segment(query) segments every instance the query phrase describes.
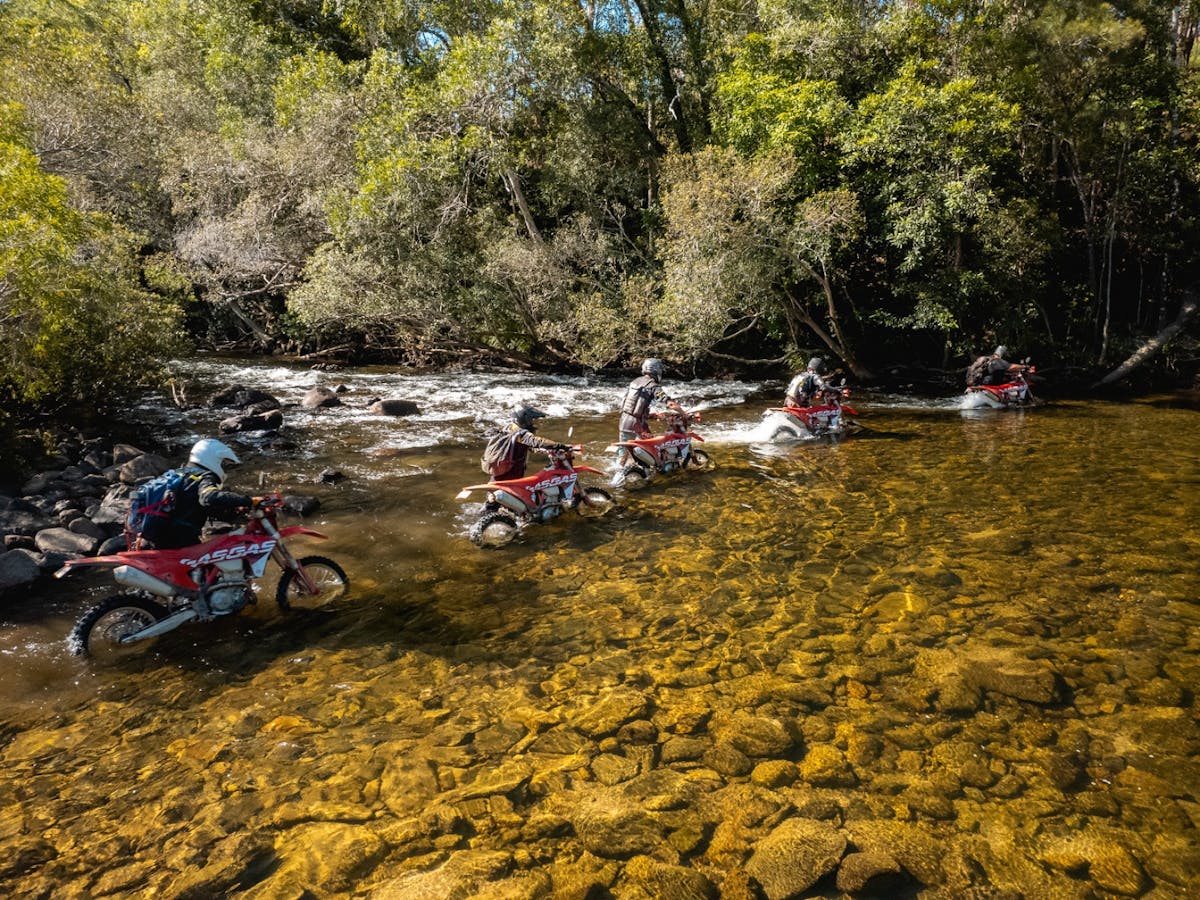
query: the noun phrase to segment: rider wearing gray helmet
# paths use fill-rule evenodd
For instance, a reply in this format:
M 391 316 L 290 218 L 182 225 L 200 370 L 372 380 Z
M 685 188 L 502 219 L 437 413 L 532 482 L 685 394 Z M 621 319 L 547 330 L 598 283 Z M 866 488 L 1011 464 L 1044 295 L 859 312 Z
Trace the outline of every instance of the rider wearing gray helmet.
M 809 361 L 805 370 L 796 375 L 787 387 L 785 397 L 785 405 L 793 407 L 804 408 L 810 406 L 819 393 L 828 386 L 822 377 L 826 370 L 824 362 L 820 357 L 813 357 Z
M 652 404 L 657 403 L 662 404 L 680 413 L 684 412 L 683 408 L 665 392 L 660 383 L 663 372 L 662 362 L 655 358 L 648 358 L 642 363 L 641 375 L 630 382 L 621 404 L 621 415 L 619 423 L 619 441 L 626 441 L 634 439 L 649 432 L 649 415 Z

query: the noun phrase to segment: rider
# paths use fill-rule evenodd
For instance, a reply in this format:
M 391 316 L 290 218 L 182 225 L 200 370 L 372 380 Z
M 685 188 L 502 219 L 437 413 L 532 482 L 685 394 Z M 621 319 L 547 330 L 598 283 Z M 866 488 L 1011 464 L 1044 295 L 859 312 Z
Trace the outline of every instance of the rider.
M 622 400 L 619 426 L 619 441 L 624 442 L 649 434 L 649 415 L 652 403 L 660 403 L 682 415 L 687 414 L 678 402 L 666 394 L 660 383 L 663 372 L 662 362 L 655 358 L 646 358 L 642 364 L 640 376 L 631 381 Z M 622 460 L 627 456 L 623 448 L 618 458 Z
M 510 446 L 507 457 L 509 464 L 507 469 L 501 473 L 493 476 L 493 481 L 510 480 L 524 477 L 525 473 L 529 448 L 548 450 L 569 450 L 569 445 L 548 440 L 536 435 L 537 419 L 546 417 L 547 414 L 529 405 L 524 405 L 515 409 L 505 430 L 510 440 Z
M 827 384 L 821 376 L 826 372 L 824 361 L 818 357 L 814 357 L 809 360 L 806 369 L 795 376 L 786 389 L 785 400 L 785 405 L 800 408 L 809 407 L 820 392 L 826 389 Z
M 1023 371 L 1026 367 L 1018 363 L 1011 363 L 1004 358 L 1009 352 L 1007 347 L 999 345 L 992 354 L 979 357 L 967 369 L 967 386 L 1006 384 L 1017 373 Z
M 202 530 L 209 516 L 214 513 L 252 507 L 254 501 L 251 497 L 221 490 L 225 475 L 223 466 L 227 463 L 237 464 L 241 461 L 227 445 L 216 439 L 205 438 L 196 442 L 189 453 L 188 465 L 176 471 L 182 476 L 181 482 L 174 492 L 174 499 L 171 510 L 165 516 L 148 518 L 139 545 L 142 549 L 178 549 L 199 543 Z

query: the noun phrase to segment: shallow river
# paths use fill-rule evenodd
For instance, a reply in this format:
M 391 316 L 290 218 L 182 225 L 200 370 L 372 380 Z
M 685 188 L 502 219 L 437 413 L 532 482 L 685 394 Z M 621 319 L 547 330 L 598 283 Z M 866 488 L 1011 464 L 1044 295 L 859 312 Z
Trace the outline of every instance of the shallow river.
M 280 439 L 236 444 L 244 459 L 229 487 L 316 495 L 323 507 L 308 523 L 330 535 L 296 547 L 341 561 L 352 591 L 332 608 L 283 616 L 268 608 L 168 635 L 148 658 L 101 670 L 68 656 L 64 637 L 85 605 L 111 591 L 97 574 L 4 609 L 0 635 L 0 891 L 7 896 L 648 898 L 824 896 L 1019 897 L 1200 896 L 1200 532 L 1200 411 L 1167 398 L 1124 404 L 1057 402 L 1025 412 L 959 411 L 955 401 L 855 394 L 864 432 L 836 441 L 765 444 L 761 417 L 783 386 L 727 382 L 671 382 L 666 386 L 705 417 L 696 427 L 717 467 L 653 482 L 600 521 L 568 515 L 499 550 L 477 550 L 465 535 L 481 506 L 454 499 L 459 487 L 478 481 L 482 429 L 517 399 L 548 411 L 541 434 L 584 443 L 588 462 L 607 471 L 621 385 L 610 381 L 477 375 L 425 377 L 212 361 L 190 365 L 194 397 L 234 380 L 295 402 L 310 385 L 347 386 L 343 407 L 308 414 L 289 406 Z M 179 453 L 224 415 L 207 409 L 171 414 L 149 401 L 129 418 L 159 424 Z M 407 420 L 368 416 L 364 405 L 375 396 L 415 399 L 423 413 Z M 316 483 L 330 466 L 347 477 L 336 485 Z

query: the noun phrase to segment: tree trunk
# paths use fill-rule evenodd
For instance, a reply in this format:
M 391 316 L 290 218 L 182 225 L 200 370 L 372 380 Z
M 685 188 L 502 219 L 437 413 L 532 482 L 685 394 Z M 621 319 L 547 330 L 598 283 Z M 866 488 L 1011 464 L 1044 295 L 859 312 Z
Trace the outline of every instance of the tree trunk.
M 868 380 L 872 378 L 873 374 L 859 363 L 843 342 L 832 336 L 821 326 L 801 302 L 796 301 L 793 297 L 791 301 L 791 307 L 797 319 L 810 329 L 828 348 L 848 366 L 857 379 Z
M 505 169 L 503 173 L 503 180 L 514 200 L 525 224 L 531 238 L 538 244 L 544 244 L 543 237 L 534 219 L 526 198 L 520 185 L 520 177 L 516 171 L 510 167 Z
M 1122 364 L 1099 381 L 1092 385 L 1093 389 L 1111 384 L 1125 377 L 1155 356 L 1167 343 L 1181 331 L 1200 306 L 1200 302 L 1194 293 L 1185 298 L 1176 319 L 1144 344 Z

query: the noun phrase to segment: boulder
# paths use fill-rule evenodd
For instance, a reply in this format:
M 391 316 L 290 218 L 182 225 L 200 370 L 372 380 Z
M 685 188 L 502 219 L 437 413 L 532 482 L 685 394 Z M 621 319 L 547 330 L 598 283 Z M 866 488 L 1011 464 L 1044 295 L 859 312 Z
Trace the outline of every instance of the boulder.
M 39 512 L 14 507 L 0 513 L 0 532 L 7 534 L 14 534 L 32 537 L 39 531 L 52 526 L 51 518 Z
M 283 423 L 283 416 L 281 411 L 276 408 L 265 412 L 252 414 L 248 413 L 234 416 L 222 420 L 219 425 L 220 433 L 225 434 L 248 431 L 262 431 L 275 430 L 281 427 Z
M 338 469 L 328 468 L 321 471 L 317 479 L 319 483 L 335 484 L 345 479 L 346 476 Z
M 373 414 L 377 415 L 400 416 L 419 415 L 420 411 L 416 403 L 408 400 L 398 399 L 376 399 L 369 404 L 369 411 Z
M 172 466 L 165 458 L 156 454 L 147 453 L 121 464 L 119 475 L 119 480 L 126 484 L 136 484 L 154 477 L 169 470 Z
M 112 454 L 112 465 L 119 466 L 144 454 L 144 451 L 131 445 L 125 444 L 118 444 L 113 447 Z
M 36 548 L 44 553 L 62 553 L 72 557 L 88 556 L 93 554 L 100 542 L 97 538 L 73 532 L 65 528 L 57 527 L 39 531 L 35 539 Z
M 7 552 L 0 553 L 0 591 L 29 584 L 38 578 L 40 574 L 40 568 L 27 552 L 15 550 Z
M 302 408 L 311 410 L 320 408 L 337 406 L 341 405 L 341 401 L 336 392 L 326 387 L 314 387 L 309 390 L 301 400 L 300 404 Z
M 72 520 L 67 527 L 70 532 L 102 542 L 108 537 L 108 533 L 84 516 L 80 516 Z
M 239 384 L 233 384 L 218 392 L 209 399 L 208 404 L 209 408 L 221 408 L 230 407 L 242 409 L 253 406 L 267 404 L 264 409 L 280 408 L 281 404 L 276 398 L 266 392 L 255 389 L 249 389 Z

